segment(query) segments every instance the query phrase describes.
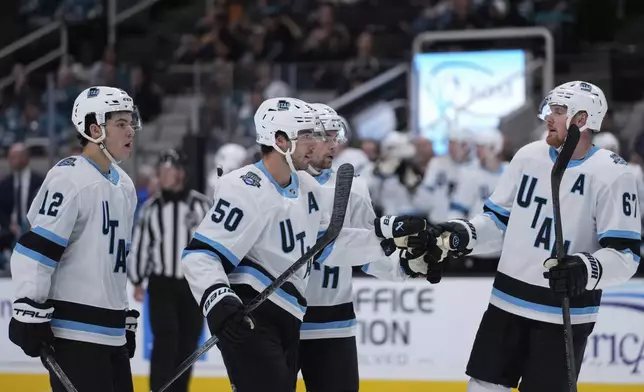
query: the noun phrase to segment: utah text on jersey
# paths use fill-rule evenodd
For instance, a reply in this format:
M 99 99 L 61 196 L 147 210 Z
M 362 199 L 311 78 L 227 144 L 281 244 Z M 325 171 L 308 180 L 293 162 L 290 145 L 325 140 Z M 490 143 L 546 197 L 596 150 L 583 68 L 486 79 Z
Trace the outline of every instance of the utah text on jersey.
M 556 298 L 543 277 L 543 262 L 552 255 L 554 248 L 554 235 L 550 173 L 557 151 L 541 140 L 530 144 L 519 150 L 503 174 L 493 194 L 485 204 L 484 213 L 472 219 L 479 238 L 473 254 L 502 248 L 502 253 L 491 299 L 492 304 L 509 312 L 533 319 L 553 323 L 562 323 L 560 300 Z M 625 282 L 634 274 L 640 261 L 639 248 L 641 240 L 641 229 L 636 182 L 631 170 L 611 152 L 593 146 L 585 158 L 571 161 L 561 183 L 561 197 L 562 225 L 567 254 L 584 252 L 588 254 L 589 281 L 584 294 L 570 299 L 572 323 L 594 322 L 598 314 L 602 288 Z
M 29 209 L 28 218 L 32 229 L 21 238 L 15 248 L 11 262 L 13 279 L 16 284 L 16 298 L 28 298 L 40 303 L 47 301 L 53 305 L 52 329 L 56 337 L 114 346 L 125 345 L 125 312 L 128 306 L 126 287 L 126 260 L 130 245 L 134 211 L 137 199 L 133 183 L 124 171 L 113 164 L 108 174 L 101 173 L 93 162 L 83 156 L 65 158 L 49 171 L 43 184 Z

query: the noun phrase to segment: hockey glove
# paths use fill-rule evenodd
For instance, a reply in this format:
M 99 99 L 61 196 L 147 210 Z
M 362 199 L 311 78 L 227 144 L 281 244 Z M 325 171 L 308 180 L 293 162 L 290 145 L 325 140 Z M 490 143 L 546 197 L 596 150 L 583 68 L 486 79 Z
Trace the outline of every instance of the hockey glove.
M 218 284 L 210 288 L 208 293 L 204 297 L 204 301 L 202 308 L 212 335 L 216 335 L 220 340 L 224 340 L 230 343 L 237 344 L 241 343 L 244 339 L 255 327 L 255 322 L 251 315 L 246 315 L 244 311 L 244 306 L 241 300 L 230 287 L 222 284 Z
M 136 332 L 138 324 L 137 318 L 141 315 L 137 310 L 127 310 L 126 315 L 126 325 L 125 323 L 126 331 L 126 347 L 128 352 L 129 358 L 133 358 L 136 350 Z
M 42 347 L 52 345 L 54 337 L 50 324 L 53 315 L 54 309 L 51 305 L 38 303 L 28 298 L 22 298 L 17 300 L 13 304 L 13 316 L 9 324 L 9 338 L 13 343 L 22 348 L 25 354 L 31 357 L 39 357 Z
M 474 227 L 469 221 L 462 219 L 455 219 L 435 225 L 431 230 L 435 237 L 441 238 L 437 240 L 440 247 L 449 251 L 454 257 L 461 257 L 471 253 L 476 243 L 476 231 Z
M 595 271 L 593 278 L 599 280 L 601 273 L 601 266 L 597 260 L 590 254 L 586 253 L 578 253 L 573 255 L 567 255 L 561 260 L 553 258 L 547 259 L 543 264 L 549 271 L 544 272 L 543 277 L 549 280 L 549 285 L 556 295 L 560 297 L 566 296 L 573 297 L 580 295 L 586 291 L 589 279 L 589 272 Z
M 425 219 L 413 216 L 390 216 L 389 215 L 374 219 L 375 233 L 379 238 L 388 239 L 394 238 L 394 239 L 406 237 L 426 230 L 427 226 Z

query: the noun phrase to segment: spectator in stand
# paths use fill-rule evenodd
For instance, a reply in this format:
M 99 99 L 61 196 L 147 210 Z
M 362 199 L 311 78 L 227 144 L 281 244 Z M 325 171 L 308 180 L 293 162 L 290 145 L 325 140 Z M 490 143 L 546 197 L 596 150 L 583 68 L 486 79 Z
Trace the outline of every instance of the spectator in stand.
M 78 95 L 84 88 L 84 87 L 79 84 L 75 77 L 72 68 L 63 63 L 59 68 L 57 76 L 57 84 L 54 96 L 56 110 L 58 113 L 66 115 L 72 112 L 74 101 Z M 46 104 L 47 92 L 43 92 L 43 104 Z
M 14 143 L 9 150 L 8 159 L 11 173 L 0 181 L 0 227 L 5 228 L 9 228 L 14 240 L 18 238 L 21 234 L 28 230 L 29 226 L 26 216 L 29 208 L 34 198 L 44 179 L 42 175 L 31 170 L 29 166 L 30 158 L 26 145 L 23 143 Z
M 8 101 L 17 104 L 18 106 L 22 106 L 32 91 L 33 90 L 30 86 L 27 74 L 23 64 L 18 63 L 13 66 L 12 73 L 14 80 L 13 86 L 10 90 L 8 97 Z
M 378 160 L 380 153 L 380 145 L 378 141 L 372 140 L 363 140 L 361 144 L 361 148 L 365 153 L 371 162 L 375 162 Z
M 263 38 L 264 59 L 270 61 L 290 61 L 294 60 L 296 55 L 295 51 L 298 42 L 302 36 L 302 31 L 284 9 L 280 7 L 267 7 L 265 16 L 261 24 L 265 30 Z
M 352 89 L 378 75 L 380 71 L 380 63 L 373 53 L 373 35 L 368 31 L 363 31 L 358 37 L 356 41 L 357 53 L 356 57 L 349 60 L 345 64 L 344 71 L 344 75 L 348 83 L 348 87 L 346 90 Z
M 149 76 L 150 72 L 142 66 L 136 66 L 131 71 L 130 87 L 127 91 L 129 91 L 141 114 L 143 123 L 153 121 L 162 111 L 162 97 L 163 93 L 161 89 L 156 83 L 152 82 Z
M 481 27 L 483 24 L 478 15 L 476 7 L 471 0 L 443 0 L 433 6 L 426 8 L 418 19 L 414 21 L 412 27 L 415 34 L 421 33 L 425 31 L 448 30 L 460 30 L 475 29 Z
M 22 111 L 21 116 L 17 122 L 13 123 L 8 129 L 15 137 L 15 141 L 25 141 L 25 139 L 32 137 L 45 138 L 49 138 L 49 126 L 51 119 L 47 114 L 43 112 L 43 108 L 40 99 L 35 97 L 29 97 L 26 102 Z M 68 135 L 69 125 L 67 120 L 63 118 L 60 114 L 55 112 L 53 117 L 54 127 L 54 136 L 57 143 L 65 142 Z
M 302 49 L 304 56 L 308 59 L 318 61 L 323 61 L 340 60 L 347 54 L 350 43 L 350 38 L 348 30 L 345 26 L 335 21 L 334 10 L 330 4 L 322 4 L 318 10 L 316 26 L 311 31 L 304 43 Z

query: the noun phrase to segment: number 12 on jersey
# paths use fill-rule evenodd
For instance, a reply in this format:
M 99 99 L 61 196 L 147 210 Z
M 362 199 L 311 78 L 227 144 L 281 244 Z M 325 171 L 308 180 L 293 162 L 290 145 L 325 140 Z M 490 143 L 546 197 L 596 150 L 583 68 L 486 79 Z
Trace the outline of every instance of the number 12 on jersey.
M 64 198 L 62 194 L 58 192 L 55 193 L 54 192 L 50 200 L 49 197 L 49 191 L 46 191 L 45 195 L 42 202 L 41 206 L 38 212 L 40 214 L 49 216 L 56 217 L 58 213 L 58 207 L 60 207 L 62 203 Z

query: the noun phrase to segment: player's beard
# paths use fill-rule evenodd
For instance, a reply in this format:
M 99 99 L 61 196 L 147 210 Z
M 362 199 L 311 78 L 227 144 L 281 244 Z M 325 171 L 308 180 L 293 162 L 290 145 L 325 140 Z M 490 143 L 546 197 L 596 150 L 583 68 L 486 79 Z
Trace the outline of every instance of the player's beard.
M 549 131 L 548 136 L 547 134 L 546 140 L 547 144 L 555 148 L 560 148 L 563 144 L 565 140 L 564 138 L 561 138 L 558 132 L 555 132 Z

